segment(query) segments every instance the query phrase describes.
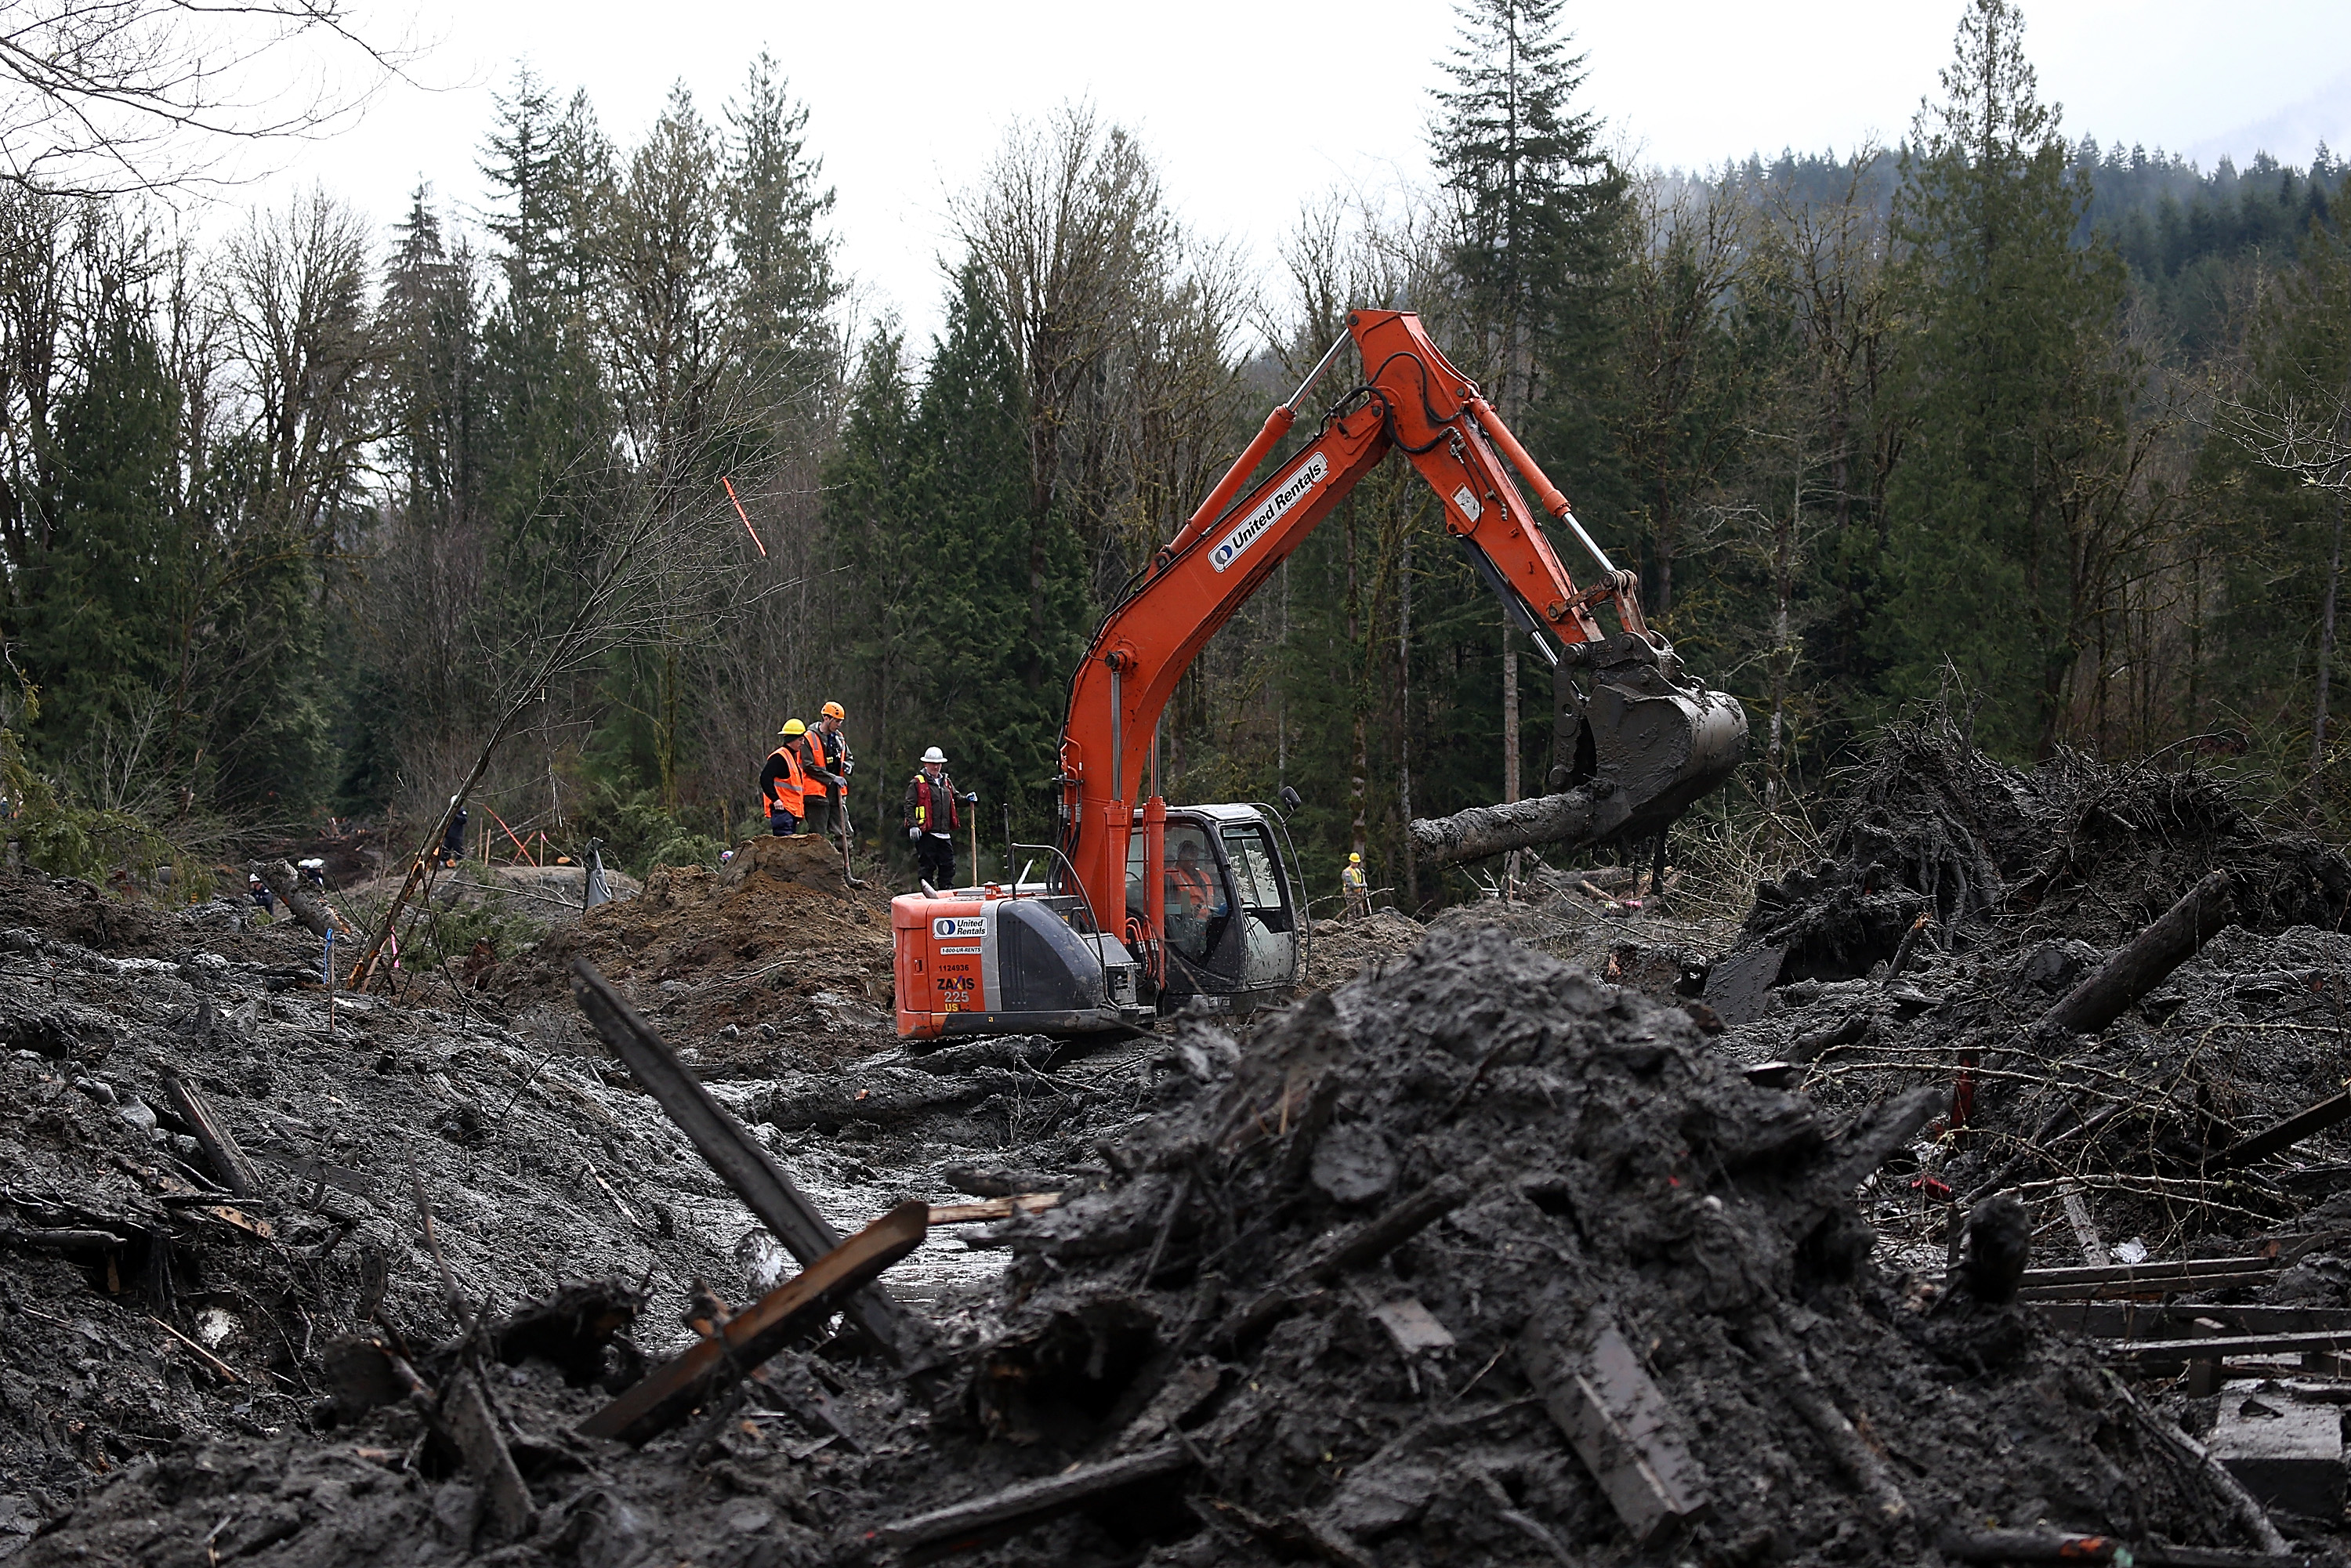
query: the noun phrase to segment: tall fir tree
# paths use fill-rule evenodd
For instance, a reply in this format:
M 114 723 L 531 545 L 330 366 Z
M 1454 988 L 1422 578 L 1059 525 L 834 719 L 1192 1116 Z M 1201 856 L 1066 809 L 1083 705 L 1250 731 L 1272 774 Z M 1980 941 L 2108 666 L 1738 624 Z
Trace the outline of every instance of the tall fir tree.
M 1460 312 L 1484 342 L 1484 368 L 1497 408 L 1513 418 L 1537 401 L 1546 371 L 1593 340 L 1596 300 L 1604 288 L 1620 238 L 1626 181 L 1600 148 L 1601 123 L 1573 103 L 1584 71 L 1559 22 L 1560 0 L 1461 0 L 1458 42 L 1447 68 L 1455 85 L 1436 94 L 1441 109 L 1432 136 L 1436 163 L 1454 205 L 1448 251 L 1461 285 Z
M 1912 437 L 1886 497 L 1897 590 L 1878 627 L 1891 657 L 1894 695 L 1924 696 L 1938 689 L 1947 662 L 1985 695 L 1978 737 L 2011 755 L 2045 755 L 2056 743 L 2086 623 L 2103 612 L 2105 566 L 2079 532 L 2117 497 L 2101 494 L 2126 426 L 2126 389 L 2113 340 L 2124 298 L 2123 270 L 2108 246 L 2074 244 L 2087 193 L 2072 168 L 2054 108 L 2041 102 L 2012 0 L 1971 0 L 1958 30 L 1956 58 L 1942 71 L 1943 102 L 1921 108 L 1895 221 L 1906 256 L 1896 288 L 1913 330 L 1904 351 Z
M 833 207 L 834 192 L 821 183 L 822 162 L 807 149 L 808 107 L 793 100 L 773 58 L 764 51 L 755 59 L 740 97 L 727 107 L 723 167 L 727 241 L 732 261 L 731 305 L 738 343 L 738 361 L 754 384 L 754 397 L 766 407 L 797 410 L 802 421 L 820 417 L 833 356 L 827 316 L 840 294 L 830 245 L 818 227 Z

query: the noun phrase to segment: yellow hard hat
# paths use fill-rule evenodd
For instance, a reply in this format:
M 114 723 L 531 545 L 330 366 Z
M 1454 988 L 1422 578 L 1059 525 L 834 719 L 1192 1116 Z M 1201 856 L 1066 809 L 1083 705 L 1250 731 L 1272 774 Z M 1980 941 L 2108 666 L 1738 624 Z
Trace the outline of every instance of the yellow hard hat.
M 829 701 L 822 706 L 821 717 L 836 719 L 845 719 L 845 710 L 841 705 L 836 701 Z
M 1362 860 L 1362 855 L 1358 852 L 1351 852 L 1349 858 L 1350 863 L 1360 864 Z
M 803 735 L 806 730 L 806 727 L 801 720 L 795 718 L 787 721 L 778 734 L 784 737 L 796 737 Z

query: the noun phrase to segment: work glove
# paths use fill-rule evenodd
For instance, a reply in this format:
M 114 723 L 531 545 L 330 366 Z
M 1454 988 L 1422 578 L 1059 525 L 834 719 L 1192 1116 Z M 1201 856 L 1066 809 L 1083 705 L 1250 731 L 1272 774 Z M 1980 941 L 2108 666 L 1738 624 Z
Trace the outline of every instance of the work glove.
M 907 831 L 910 841 L 918 841 L 922 832 L 918 827 L 909 826 Z

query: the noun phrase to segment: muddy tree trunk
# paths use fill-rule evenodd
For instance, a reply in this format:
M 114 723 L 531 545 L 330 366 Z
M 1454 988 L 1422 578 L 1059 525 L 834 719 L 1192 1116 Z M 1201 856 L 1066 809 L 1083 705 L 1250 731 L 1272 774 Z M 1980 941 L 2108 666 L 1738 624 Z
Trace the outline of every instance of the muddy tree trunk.
M 1596 804 L 1585 791 L 1576 790 L 1489 807 L 1473 807 L 1447 818 L 1411 821 L 1408 835 L 1431 860 L 1443 863 L 1455 863 L 1552 843 L 1589 841 L 1593 834 Z
M 2200 948 L 2204 942 L 2234 918 L 2231 884 L 2228 873 L 2215 870 L 2052 1008 L 2043 1020 L 2079 1034 L 2097 1034 Z

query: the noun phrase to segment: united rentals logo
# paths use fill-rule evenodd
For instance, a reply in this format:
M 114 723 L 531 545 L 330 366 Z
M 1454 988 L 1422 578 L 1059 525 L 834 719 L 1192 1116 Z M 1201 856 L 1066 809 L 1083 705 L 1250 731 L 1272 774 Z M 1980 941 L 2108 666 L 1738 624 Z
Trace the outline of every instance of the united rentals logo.
M 1328 475 L 1328 463 L 1323 454 L 1317 452 L 1300 468 L 1281 482 L 1273 494 L 1213 549 L 1210 559 L 1213 570 L 1221 574 L 1253 546 L 1285 514 Z

